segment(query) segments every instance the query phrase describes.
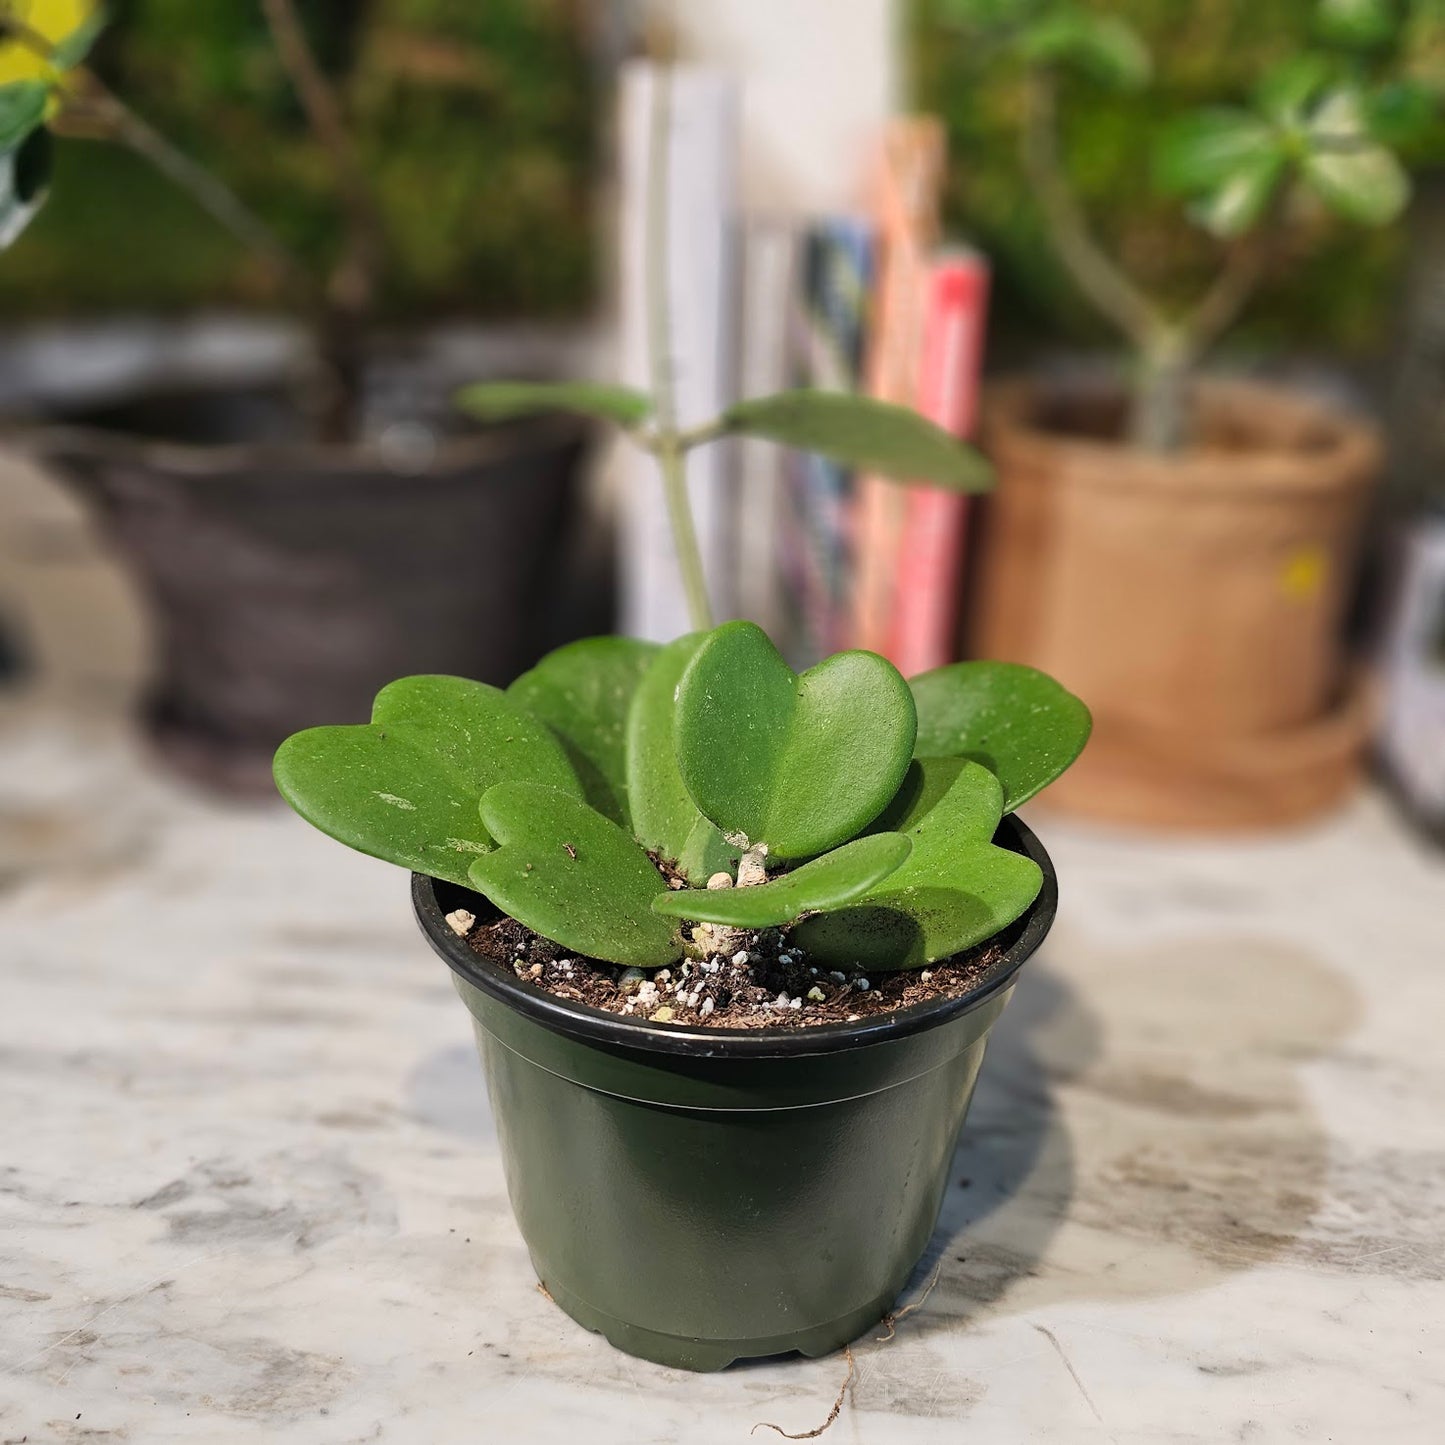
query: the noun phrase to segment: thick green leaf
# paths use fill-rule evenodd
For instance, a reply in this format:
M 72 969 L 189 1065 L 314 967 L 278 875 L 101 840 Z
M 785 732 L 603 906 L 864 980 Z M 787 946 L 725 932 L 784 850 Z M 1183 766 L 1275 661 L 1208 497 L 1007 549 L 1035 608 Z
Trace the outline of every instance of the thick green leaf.
M 288 737 L 276 754 L 274 772 L 279 792 L 302 817 L 330 836 L 369 855 L 468 887 L 470 861 L 493 846 L 478 817 L 478 801 L 488 788 L 504 779 L 521 778 L 581 796 L 581 789 L 559 743 L 542 723 L 527 715 L 498 690 L 481 683 L 449 676 L 416 676 L 391 683 L 377 695 L 370 724 L 316 727 Z
M 728 845 L 719 830 L 702 815 L 684 785 L 677 761 L 675 730 L 676 692 L 684 671 L 708 634 L 698 631 L 666 644 L 654 655 L 633 696 L 628 713 L 626 737 L 626 790 L 633 834 L 643 846 L 680 865 L 689 882 L 700 887 L 718 870 L 737 864 L 738 850 Z
M 633 694 L 657 651 L 655 644 L 619 637 L 592 637 L 568 644 L 552 652 L 511 684 L 506 695 L 548 724 L 563 742 L 589 803 L 614 821 L 628 826 L 626 762 L 626 722 Z
M 43 80 L 26 79 L 0 85 L 0 150 L 7 151 L 13 149 L 43 121 L 51 89 Z
M 1018 51 L 1030 64 L 1066 66 L 1104 84 L 1124 89 L 1136 89 L 1148 82 L 1152 69 L 1151 55 L 1136 31 L 1120 17 L 1095 15 L 1070 5 L 1059 5 L 1021 31 Z
M 699 809 L 727 835 L 744 834 L 751 843 L 766 843 L 773 858 L 794 859 L 822 853 L 856 836 L 893 798 L 912 753 L 917 718 L 908 685 L 886 659 L 861 650 L 837 654 L 797 677 L 761 629 L 749 622 L 735 621 L 720 626 L 706 638 L 683 673 L 677 692 L 676 731 L 678 764 L 684 784 Z
M 500 846 L 471 863 L 470 883 L 513 918 L 561 946 L 589 956 L 628 966 L 657 967 L 670 962 L 682 953 L 676 926 L 651 910 L 662 878 L 642 848 L 627 832 L 595 810 L 563 792 L 532 783 L 504 781 L 488 790 L 481 800 L 481 821 Z
M 1256 88 L 1255 95 L 1261 112 L 1272 121 L 1287 126 L 1298 125 L 1308 108 L 1335 73 L 1336 67 L 1329 58 L 1317 52 L 1307 51 L 1292 55 L 1270 67 L 1264 74 Z
M 1435 119 L 1438 107 L 1437 96 L 1430 86 L 1408 79 L 1396 79 L 1379 86 L 1366 97 L 1367 121 L 1370 135 L 1382 144 L 1393 147 L 1414 145 L 1427 134 Z
M 1154 153 L 1154 173 L 1158 186 L 1169 194 L 1200 195 L 1216 191 L 1240 173 L 1263 165 L 1265 161 L 1282 153 L 1280 133 L 1262 118 L 1246 110 L 1215 108 L 1184 115 L 1161 129 Z
M 1247 163 L 1242 163 L 1234 173 L 1212 192 L 1200 198 L 1190 209 L 1192 219 L 1215 236 L 1230 240 L 1245 234 L 1260 220 L 1276 193 L 1285 171 L 1286 163 L 1283 153 L 1266 153 Z
M 1341 88 L 1329 93 L 1313 114 L 1307 132 L 1308 149 L 1302 164 L 1302 179 L 1327 207 L 1347 219 L 1371 226 L 1385 225 L 1397 218 L 1407 205 L 1411 189 L 1408 176 L 1392 152 L 1374 141 L 1368 132 L 1365 98 L 1353 88 Z
M 896 871 L 909 855 L 912 843 L 900 834 L 884 832 L 858 839 L 763 884 L 743 888 L 674 890 L 659 894 L 652 902 L 654 911 L 665 916 L 742 928 L 762 928 L 790 923 L 808 913 L 840 907 L 857 899 Z
M 546 412 L 568 412 L 611 421 L 629 429 L 638 426 L 652 413 L 652 402 L 645 394 L 621 386 L 577 382 L 541 383 L 500 381 L 472 384 L 458 392 L 455 399 L 460 409 L 486 422 Z
M 799 390 L 742 402 L 726 410 L 721 420 L 726 431 L 758 437 L 830 458 L 846 466 L 903 482 L 930 483 L 956 492 L 984 492 L 992 486 L 993 472 L 981 455 L 911 409 L 845 393 Z
M 686 841 L 676 863 L 685 878 L 692 884 L 701 885 L 718 872 L 727 872 L 735 878 L 742 850 L 729 842 L 711 821 L 699 814 L 698 819 Z
M 917 705 L 918 729 L 915 754 L 922 757 L 962 757 L 981 763 L 1000 779 L 1004 794 L 1004 811 L 1011 812 L 1060 775 L 1082 751 L 1092 728 L 1088 707 L 1046 674 L 1020 664 L 974 661 L 946 665 L 912 678 L 910 685 Z
M 804 920 L 792 936 L 815 963 L 874 972 L 921 966 L 953 955 L 992 936 L 1022 915 L 1038 895 L 1043 875 L 1034 861 L 994 845 L 991 841 L 1002 812 L 1002 789 L 995 776 L 979 764 L 955 758 L 915 760 L 898 795 L 876 826 L 897 831 L 912 840 L 912 853 L 892 875 L 851 905 Z
M 1391 42 L 1401 21 L 1396 0 L 1319 0 L 1316 12 L 1316 25 L 1322 37 L 1336 44 L 1367 50 Z
M 1410 186 L 1407 174 L 1392 153 L 1383 147 L 1370 145 L 1351 152 L 1312 152 L 1304 162 L 1303 173 L 1311 188 L 1330 209 L 1347 219 L 1370 226 L 1386 225 L 1398 218 L 1409 202 Z

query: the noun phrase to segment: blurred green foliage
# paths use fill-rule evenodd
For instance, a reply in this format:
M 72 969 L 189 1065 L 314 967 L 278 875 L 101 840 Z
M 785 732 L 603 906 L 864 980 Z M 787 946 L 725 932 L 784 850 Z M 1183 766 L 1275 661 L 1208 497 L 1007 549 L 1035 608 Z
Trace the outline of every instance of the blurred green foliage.
M 1079 0 L 1084 9 L 1129 21 L 1154 54 L 1154 81 L 1135 93 L 1104 87 L 1072 75 L 1061 79 L 1064 161 L 1100 238 L 1149 290 L 1183 303 L 1201 294 L 1218 269 L 1219 243 L 1190 223 L 1177 198 L 1160 192 L 1152 182 L 1151 163 L 1160 128 L 1203 106 L 1245 102 L 1269 69 L 1293 57 L 1318 33 L 1318 0 Z M 920 108 L 939 111 L 947 122 L 951 158 L 945 205 L 949 230 L 975 238 L 989 250 L 997 271 L 996 317 L 1005 336 L 1114 343 L 1062 272 L 1023 173 L 1017 149 L 1023 99 L 1015 68 L 963 41 L 947 22 L 951 0 L 911 0 L 913 93 Z M 1294 248 L 1279 259 L 1271 282 L 1251 307 L 1241 334 L 1245 343 L 1262 347 L 1370 349 L 1388 326 L 1404 240 L 1403 228 L 1369 232 L 1322 215 L 1294 233 Z M 1435 126 L 1406 149 L 1406 160 L 1425 171 L 1445 163 L 1445 133 Z
M 382 312 L 394 316 L 573 315 L 587 308 L 594 291 L 593 173 L 599 103 L 580 0 L 303 0 L 301 7 L 318 59 L 337 80 L 384 215 L 389 249 L 382 290 Z M 257 0 L 120 0 L 92 60 L 98 72 L 134 109 L 219 174 L 305 257 L 324 270 L 341 239 L 329 162 L 311 136 L 273 52 Z M 276 302 L 260 265 L 138 157 L 100 140 L 66 135 L 57 143 L 48 205 L 0 264 L 0 310 L 11 316 Z

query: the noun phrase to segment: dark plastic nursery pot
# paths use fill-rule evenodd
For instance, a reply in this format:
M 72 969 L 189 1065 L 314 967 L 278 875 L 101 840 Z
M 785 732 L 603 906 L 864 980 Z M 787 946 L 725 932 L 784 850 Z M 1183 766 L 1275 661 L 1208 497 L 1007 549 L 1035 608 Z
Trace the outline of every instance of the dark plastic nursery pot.
M 510 1198 L 538 1276 L 554 1300 L 573 1318 L 631 1355 L 691 1370 L 717 1370 L 736 1360 L 795 1351 L 814 1357 L 841 1348 L 880 1319 L 903 1291 L 933 1232 L 991 1027 L 1010 997 L 1018 969 L 1040 946 L 1055 916 L 1057 893 L 1053 864 L 1029 828 L 1010 816 L 995 841 L 1035 859 L 1044 872 L 1043 890 L 1028 912 L 1000 937 L 1007 950 L 968 993 L 860 1021 L 798 1029 L 712 1030 L 655 1024 L 558 999 L 478 956 L 444 921 L 455 907 L 495 913 L 487 901 L 454 885 L 413 874 L 413 905 L 427 940 L 453 971 L 455 986 L 471 1013 L 496 1119 Z

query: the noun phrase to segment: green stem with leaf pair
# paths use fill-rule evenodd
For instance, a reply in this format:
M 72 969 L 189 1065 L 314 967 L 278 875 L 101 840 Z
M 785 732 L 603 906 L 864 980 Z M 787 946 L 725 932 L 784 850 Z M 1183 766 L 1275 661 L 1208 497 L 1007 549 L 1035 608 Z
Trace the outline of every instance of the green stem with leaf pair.
M 1140 287 L 1101 245 L 1088 223 L 1059 154 L 1056 78 L 1047 68 L 1028 72 L 1021 146 L 1023 163 L 1048 224 L 1053 247 L 1081 293 L 1134 347 L 1138 360 L 1133 383 L 1128 436 L 1136 446 L 1162 455 L 1177 451 L 1187 438 L 1188 379 L 1199 360 L 1236 319 L 1263 277 L 1265 253 L 1258 242 L 1240 241 L 1228 248 L 1219 277 L 1192 308 L 1176 318 Z

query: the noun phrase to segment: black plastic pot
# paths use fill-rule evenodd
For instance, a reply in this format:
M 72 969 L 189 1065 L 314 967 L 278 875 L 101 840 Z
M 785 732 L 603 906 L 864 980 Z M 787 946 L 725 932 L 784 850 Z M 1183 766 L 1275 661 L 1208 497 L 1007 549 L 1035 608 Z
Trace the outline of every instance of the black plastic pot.
M 936 1225 L 956 1141 L 983 1058 L 988 1031 L 1011 995 L 1016 972 L 1044 939 L 1056 914 L 1056 878 L 1049 858 L 1027 826 L 1008 817 L 996 841 L 1036 860 L 1045 882 L 1036 903 L 1002 938 L 1007 951 L 968 994 L 858 1022 L 795 1030 L 694 1029 L 653 1024 L 557 999 L 479 957 L 445 922 L 445 913 L 462 906 L 484 916 L 491 905 L 457 886 L 414 874 L 413 905 L 428 942 L 453 970 L 455 986 L 471 1013 L 492 1100 L 511 1201 L 540 1281 L 568 1315 L 628 1353 L 671 1366 L 712 1371 L 739 1359 L 796 1351 L 813 1357 L 836 1350 L 878 1321 L 902 1292 Z
M 157 637 L 157 671 L 149 693 L 148 718 L 169 759 L 193 775 L 232 791 L 269 793 L 271 753 L 285 736 L 305 726 L 363 720 L 379 687 L 401 674 L 442 671 L 505 684 L 556 642 L 538 598 L 550 596 L 586 436 L 581 424 L 561 418 L 539 418 L 452 436 L 427 426 L 393 427 L 378 446 L 328 447 L 297 440 L 223 441 L 226 436 L 268 437 L 273 409 L 264 395 L 201 392 L 163 397 L 88 425 L 32 429 L 19 441 L 93 502 L 149 601 Z M 145 433 L 162 429 L 181 441 L 150 441 Z

